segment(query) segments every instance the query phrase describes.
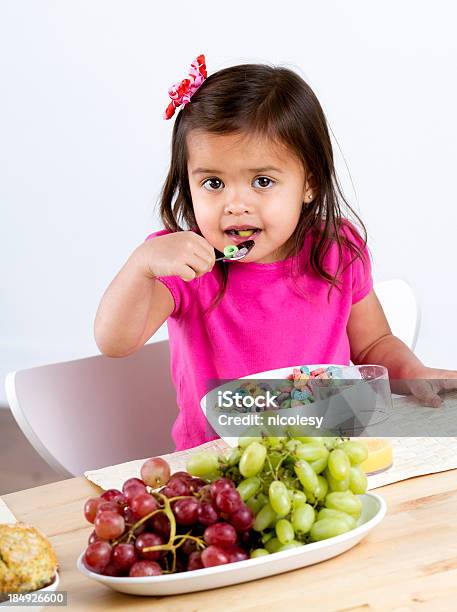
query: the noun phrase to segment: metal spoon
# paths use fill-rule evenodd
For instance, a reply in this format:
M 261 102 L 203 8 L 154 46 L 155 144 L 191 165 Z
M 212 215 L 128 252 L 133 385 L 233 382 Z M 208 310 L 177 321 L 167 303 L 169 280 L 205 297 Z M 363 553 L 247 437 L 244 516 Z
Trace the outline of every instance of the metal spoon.
M 238 245 L 238 251 L 231 257 L 223 256 L 215 259 L 216 262 L 224 260 L 225 261 L 237 261 L 244 258 L 247 254 L 251 251 L 255 244 L 255 240 L 248 240 L 243 242 Z

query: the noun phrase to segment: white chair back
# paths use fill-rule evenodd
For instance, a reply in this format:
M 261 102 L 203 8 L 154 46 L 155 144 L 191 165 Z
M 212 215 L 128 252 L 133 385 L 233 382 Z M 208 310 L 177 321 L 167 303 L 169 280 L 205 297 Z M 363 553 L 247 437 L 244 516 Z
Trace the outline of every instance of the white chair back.
M 123 358 L 110 358 L 103 355 L 22 370 L 8 374 L 5 382 L 7 398 L 15 419 L 32 445 L 48 464 L 63 476 L 79 475 L 88 470 L 174 451 L 174 446 L 170 432 L 178 413 L 175 390 L 171 380 L 170 372 L 168 339 L 160 342 L 147 344 L 134 354 Z
M 403 279 L 391 279 L 393 280 L 382 281 L 374 284 L 374 290 L 382 306 L 390 326 L 393 334 L 403 341 L 412 351 L 415 348 L 418 336 L 420 324 L 420 309 L 413 290 L 409 284 Z

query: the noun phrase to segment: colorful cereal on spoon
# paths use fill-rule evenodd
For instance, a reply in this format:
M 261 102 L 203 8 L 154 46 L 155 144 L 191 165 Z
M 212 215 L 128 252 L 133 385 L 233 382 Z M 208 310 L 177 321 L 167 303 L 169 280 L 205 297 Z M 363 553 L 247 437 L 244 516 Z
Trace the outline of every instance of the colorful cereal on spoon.
M 229 245 L 224 248 L 224 256 L 215 259 L 215 261 L 237 261 L 243 258 L 251 251 L 255 244 L 255 240 L 248 240 L 239 244 L 238 246 L 234 245 Z

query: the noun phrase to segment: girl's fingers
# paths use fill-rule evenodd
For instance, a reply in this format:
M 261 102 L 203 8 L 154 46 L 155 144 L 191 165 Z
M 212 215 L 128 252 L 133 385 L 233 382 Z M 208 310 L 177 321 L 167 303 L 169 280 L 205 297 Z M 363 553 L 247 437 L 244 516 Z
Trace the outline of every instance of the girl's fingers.
M 198 250 L 196 249 L 193 254 L 200 260 L 202 261 L 204 266 L 209 270 L 212 268 L 215 262 L 215 256 L 214 251 L 210 254 L 205 250 L 204 250 L 200 248 Z
M 212 267 L 208 260 L 199 256 L 194 254 L 194 255 L 188 257 L 186 261 L 182 266 L 179 275 L 183 280 L 188 281 L 193 280 L 207 273 Z
M 198 272 L 200 275 L 204 274 L 208 272 L 213 268 L 213 264 L 207 255 L 203 255 L 199 253 L 195 253 L 193 259 L 192 257 L 191 263 L 192 267 L 197 266 Z
M 429 377 L 425 379 L 393 380 L 391 387 L 393 392 L 403 394 L 411 394 L 424 406 L 437 408 L 443 404 L 443 399 L 438 395 L 442 391 L 446 391 L 457 390 L 457 371 L 450 370 L 428 369 Z
M 183 264 L 179 269 L 179 270 L 177 274 L 181 279 L 187 282 L 195 279 L 196 277 L 196 271 L 191 267 L 187 265 Z
M 445 390 L 453 390 L 457 389 L 457 378 L 444 378 L 439 381 L 441 384 L 441 388 Z
M 436 408 L 442 404 L 442 400 L 438 394 L 439 389 L 439 385 L 434 382 L 433 386 L 429 381 L 416 380 L 418 381 L 410 381 L 410 390 L 413 395 L 420 401 L 422 405 Z
M 201 253 L 202 256 L 206 255 L 209 256 L 210 260 L 215 258 L 214 248 L 212 246 L 204 237 L 195 234 L 197 241 L 197 246 L 195 250 L 196 253 Z

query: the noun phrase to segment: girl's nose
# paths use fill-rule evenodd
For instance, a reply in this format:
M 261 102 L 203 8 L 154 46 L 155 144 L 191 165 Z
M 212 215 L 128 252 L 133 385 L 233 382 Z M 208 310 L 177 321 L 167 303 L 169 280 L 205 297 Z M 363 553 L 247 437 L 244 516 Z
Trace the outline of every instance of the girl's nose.
M 239 202 L 231 202 L 225 206 L 224 213 L 227 214 L 236 214 L 241 215 L 245 213 L 251 213 L 253 208 L 245 203 Z

